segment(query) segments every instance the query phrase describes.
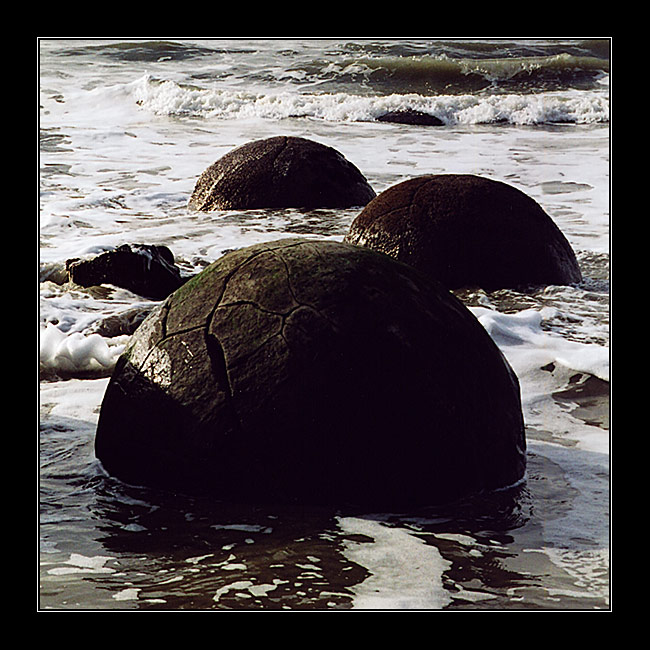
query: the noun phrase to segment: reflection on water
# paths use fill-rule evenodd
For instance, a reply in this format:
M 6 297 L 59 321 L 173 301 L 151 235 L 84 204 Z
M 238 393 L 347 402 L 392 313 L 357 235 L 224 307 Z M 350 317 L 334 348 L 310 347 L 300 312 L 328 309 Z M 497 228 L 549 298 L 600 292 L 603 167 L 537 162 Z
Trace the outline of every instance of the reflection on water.
M 41 607 L 60 609 L 307 609 L 396 608 L 453 609 L 552 608 L 560 603 L 553 593 L 562 594 L 562 609 L 606 606 L 606 595 L 576 586 L 576 578 L 552 562 L 545 548 L 544 526 L 569 514 L 577 491 L 563 478 L 560 466 L 543 457 L 530 453 L 528 479 L 524 484 L 443 507 L 394 514 L 324 509 L 238 506 L 129 486 L 104 475 L 94 460 L 74 477 L 57 472 L 41 481 Z M 59 445 L 57 467 L 61 468 L 64 445 Z M 69 487 L 63 496 L 60 491 L 63 483 Z

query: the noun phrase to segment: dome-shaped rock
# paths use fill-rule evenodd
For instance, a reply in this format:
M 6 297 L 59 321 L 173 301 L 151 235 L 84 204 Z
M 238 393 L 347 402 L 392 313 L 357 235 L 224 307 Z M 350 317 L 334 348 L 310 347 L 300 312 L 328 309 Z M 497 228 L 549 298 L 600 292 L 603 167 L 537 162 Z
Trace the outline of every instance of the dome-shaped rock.
M 222 499 L 330 504 L 416 505 L 443 502 L 481 490 L 511 485 L 524 475 L 525 439 L 517 378 L 481 324 L 451 293 L 412 268 L 371 250 L 338 242 L 290 239 L 257 245 L 226 254 L 176 291 L 141 324 L 118 362 L 103 399 L 96 436 L 96 455 L 108 472 L 128 482 L 187 491 L 206 491 Z
M 209 211 L 220 209 L 296 208 L 343 208 L 366 205 L 376 194 L 360 171 L 341 154 L 333 148 L 301 137 L 277 136 L 244 144 L 227 153 L 204 171 L 199 178 L 189 202 L 189 208 L 200 211 Z
M 440 281 L 449 289 L 476 286 L 489 290 L 528 285 L 551 284 L 565 285 L 581 281 L 581 273 L 573 250 L 563 234 L 537 202 L 519 190 L 505 183 L 473 175 L 442 174 L 419 176 L 390 187 L 368 204 L 353 222 L 345 241 L 385 253 L 418 269 Z

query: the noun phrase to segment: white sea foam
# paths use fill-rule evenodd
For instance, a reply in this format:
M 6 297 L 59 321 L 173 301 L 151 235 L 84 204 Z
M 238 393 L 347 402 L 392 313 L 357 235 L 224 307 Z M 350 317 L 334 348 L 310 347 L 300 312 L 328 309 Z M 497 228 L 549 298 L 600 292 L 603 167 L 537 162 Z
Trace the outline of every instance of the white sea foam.
M 482 307 L 472 307 L 471 310 L 503 352 L 519 374 L 523 375 L 532 367 L 538 368 L 551 363 L 556 363 L 579 372 L 589 373 L 605 381 L 609 381 L 609 367 L 610 357 L 608 348 L 600 345 L 572 341 L 542 329 L 542 322 L 551 321 L 559 313 L 556 308 L 528 309 L 513 314 L 500 312 Z
M 520 385 L 524 418 L 531 436 L 536 432 L 555 432 L 557 442 L 574 445 L 585 451 L 592 451 L 607 456 L 609 452 L 609 436 L 608 431 L 582 421 L 573 416 L 570 409 L 560 404 L 553 398 L 553 394 L 564 389 L 573 374 L 587 373 L 604 381 L 609 381 L 610 348 L 598 344 L 573 341 L 542 328 L 542 324 L 553 320 L 558 311 L 550 308 L 524 310 L 517 313 L 507 314 L 480 307 L 472 307 L 471 310 L 488 332 L 503 353 L 517 375 Z M 567 372 L 556 375 L 548 371 L 555 363 L 563 367 Z
M 310 94 L 291 92 L 252 92 L 183 86 L 171 80 L 159 81 L 147 75 L 128 85 L 134 101 L 143 109 L 157 115 L 228 119 L 259 118 L 278 120 L 294 117 L 305 117 L 337 122 L 371 121 L 389 111 L 416 110 L 434 115 L 447 124 L 485 124 L 503 122 L 520 125 L 565 122 L 581 124 L 609 122 L 609 101 L 607 93 L 586 98 L 569 91 L 522 95 L 454 95 L 429 97 L 416 94 L 397 94 L 367 97 L 341 93 Z
M 451 597 L 442 585 L 442 575 L 452 564 L 443 558 L 436 547 L 427 544 L 402 528 L 392 527 L 369 518 L 339 517 L 338 524 L 345 534 L 360 534 L 373 540 L 360 542 L 345 542 L 345 554 L 347 558 L 367 568 L 370 574 L 362 583 L 351 588 L 354 594 L 353 605 L 354 609 L 440 609 L 451 601 Z
M 66 373 L 101 371 L 111 371 L 124 348 L 126 337 L 116 337 L 116 339 L 107 339 L 97 334 L 84 335 L 80 332 L 64 333 L 56 326 L 49 323 L 41 333 L 40 339 L 39 362 L 42 371 L 62 371 Z
M 65 562 L 65 566 L 57 567 L 48 570 L 48 574 L 53 575 L 68 575 L 78 573 L 114 573 L 115 569 L 104 566 L 107 561 L 116 559 L 108 556 L 95 556 L 89 557 L 76 553 L 72 553 L 69 559 Z
M 116 593 L 111 596 L 118 601 L 123 601 L 136 600 L 141 589 L 131 587 L 123 589 Z

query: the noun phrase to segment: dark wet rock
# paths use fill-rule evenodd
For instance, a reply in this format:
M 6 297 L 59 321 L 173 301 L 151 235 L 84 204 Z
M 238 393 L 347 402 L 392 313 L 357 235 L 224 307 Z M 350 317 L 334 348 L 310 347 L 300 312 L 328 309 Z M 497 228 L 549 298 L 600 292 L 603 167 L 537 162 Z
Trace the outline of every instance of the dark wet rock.
M 582 276 L 573 250 L 561 231 L 535 200 L 508 184 L 473 175 L 444 174 L 419 176 L 390 187 L 367 205 L 353 222 L 345 241 L 385 253 L 422 271 L 451 289 L 477 286 L 487 290 L 549 284 L 563 285 L 580 282 Z
M 105 317 L 98 321 L 89 328 L 90 332 L 99 334 L 106 338 L 111 338 L 123 335 L 132 335 L 153 309 L 153 306 L 147 305 L 130 308 L 121 312 Z
M 186 281 L 176 264 L 172 252 L 164 246 L 139 244 L 126 244 L 88 259 L 72 259 L 65 262 L 70 281 L 84 287 L 89 287 L 102 284 L 109 284 L 126 289 L 141 296 L 156 300 L 164 299 Z
M 96 437 L 96 455 L 108 472 L 127 482 L 182 491 L 208 492 L 223 500 L 331 504 L 357 503 L 381 506 L 441 503 L 482 490 L 513 484 L 524 475 L 525 439 L 517 378 L 481 324 L 452 294 L 411 267 L 367 249 L 333 241 L 289 239 L 247 247 L 223 256 L 163 301 L 136 331 L 118 362 L 103 399 Z
M 288 208 L 343 208 L 366 205 L 376 194 L 360 171 L 340 153 L 332 148 L 304 138 L 289 136 L 277 136 L 244 144 L 229 152 L 204 171 L 197 182 L 189 203 L 191 209 L 202 211 L 226 209 Z
M 69 275 L 65 263 L 57 262 L 49 262 L 47 263 L 42 263 L 39 268 L 39 282 L 52 282 L 55 284 L 62 285 L 69 281 Z
M 414 125 L 437 126 L 443 126 L 444 122 L 437 117 L 433 115 L 414 110 L 400 110 L 388 112 L 376 118 L 377 121 Z
M 577 373 L 571 376 L 566 387 L 551 394 L 555 400 L 571 411 L 572 416 L 576 417 L 593 426 L 597 426 L 609 430 L 610 410 L 610 386 L 609 382 L 592 375 L 581 373 Z

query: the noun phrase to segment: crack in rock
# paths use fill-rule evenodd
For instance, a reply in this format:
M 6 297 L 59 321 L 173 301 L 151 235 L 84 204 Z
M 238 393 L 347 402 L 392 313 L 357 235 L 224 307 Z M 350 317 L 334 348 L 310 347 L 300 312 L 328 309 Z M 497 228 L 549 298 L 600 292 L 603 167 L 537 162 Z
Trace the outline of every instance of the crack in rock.
M 225 357 L 225 353 L 220 341 L 216 336 L 210 334 L 206 328 L 205 333 L 205 343 L 212 370 L 214 379 L 217 386 L 223 386 L 227 399 L 228 407 L 234 421 L 237 425 L 239 431 L 243 431 L 244 428 L 236 406 L 233 389 Z

